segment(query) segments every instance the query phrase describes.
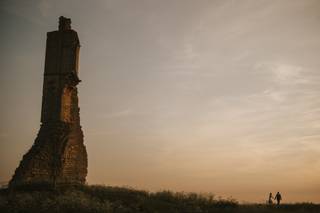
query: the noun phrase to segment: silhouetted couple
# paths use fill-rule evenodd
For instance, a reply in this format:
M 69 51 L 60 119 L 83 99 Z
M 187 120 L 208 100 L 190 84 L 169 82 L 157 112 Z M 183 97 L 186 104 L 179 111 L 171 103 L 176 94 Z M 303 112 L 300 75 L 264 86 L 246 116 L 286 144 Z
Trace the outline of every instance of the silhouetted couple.
M 277 193 L 274 198 L 272 194 L 270 191 L 268 202 L 268 204 L 271 204 L 269 205 L 273 204 L 273 200 L 276 200 L 277 201 L 277 205 L 280 205 L 281 199 L 282 201 L 282 197 L 280 193 L 278 191 Z

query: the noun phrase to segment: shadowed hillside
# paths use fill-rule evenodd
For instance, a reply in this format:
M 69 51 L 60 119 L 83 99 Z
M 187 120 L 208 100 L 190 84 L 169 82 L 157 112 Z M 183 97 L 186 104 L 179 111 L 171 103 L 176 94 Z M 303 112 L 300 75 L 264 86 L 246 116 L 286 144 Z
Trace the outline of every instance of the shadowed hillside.
M 180 212 L 194 212 L 198 213 L 207 212 L 260 212 L 264 213 L 273 212 L 295 212 L 299 213 L 306 212 L 320 212 L 320 205 L 310 204 L 294 204 L 282 205 L 278 207 L 274 206 L 268 206 L 259 204 L 253 205 L 239 205 L 238 202 L 232 199 L 216 199 L 211 195 L 204 195 L 193 193 L 177 193 L 166 191 L 152 193 L 144 191 L 127 188 L 100 186 L 80 186 L 72 188 L 51 190 L 44 190 L 40 188 L 36 189 L 22 189 L 10 193 L 6 190 L 2 190 L 0 196 L 0 212 L 4 213 L 27 212 L 42 212 L 51 213 L 66 212 L 71 213 L 98 212 L 111 213 L 140 212 L 163 212 L 167 213 Z

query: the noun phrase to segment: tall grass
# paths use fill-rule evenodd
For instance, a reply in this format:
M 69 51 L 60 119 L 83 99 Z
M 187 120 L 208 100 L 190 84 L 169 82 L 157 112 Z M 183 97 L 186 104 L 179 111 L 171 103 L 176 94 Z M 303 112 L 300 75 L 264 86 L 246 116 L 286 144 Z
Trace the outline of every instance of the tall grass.
M 103 186 L 94 185 L 92 186 L 79 186 L 71 188 L 63 188 L 52 190 L 38 190 L 27 189 L 11 192 L 4 190 L 0 190 L 0 213 L 18 213 L 22 212 L 27 213 L 40 213 L 44 212 L 49 213 L 90 213 L 143 213 L 188 213 L 231 212 L 259 212 L 263 213 L 274 212 L 295 212 L 299 213 L 308 212 L 320 212 L 320 205 L 310 204 L 280 205 L 279 207 L 262 205 L 239 205 L 238 202 L 232 199 L 217 199 L 212 195 L 205 195 L 201 194 L 164 191 L 152 193 L 150 192 L 128 188 Z

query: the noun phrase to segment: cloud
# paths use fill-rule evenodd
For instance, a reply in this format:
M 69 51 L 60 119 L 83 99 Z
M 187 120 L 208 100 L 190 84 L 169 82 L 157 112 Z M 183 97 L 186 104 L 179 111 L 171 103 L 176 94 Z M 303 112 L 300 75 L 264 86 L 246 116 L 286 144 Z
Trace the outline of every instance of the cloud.
M 129 116 L 133 114 L 133 110 L 131 109 L 125 109 L 123 110 L 114 112 L 106 114 L 105 114 L 101 117 L 108 118 L 114 118 L 125 117 Z
M 262 95 L 266 95 L 264 96 L 267 97 L 276 102 L 281 102 L 285 100 L 286 96 L 287 95 L 283 92 L 270 89 L 268 89 L 264 91 Z
M 280 65 L 276 65 L 272 70 L 276 80 L 281 83 L 305 83 L 302 73 L 302 67 L 289 65 L 283 64 L 278 64 Z
M 284 63 L 272 62 L 261 62 L 263 63 L 259 63 L 255 64 L 254 69 L 255 70 L 259 72 L 263 72 L 265 74 L 269 74 L 272 78 L 275 83 L 282 85 L 291 85 L 302 84 L 306 84 L 310 83 L 311 79 L 307 70 L 303 67 Z
M 51 10 L 52 6 L 49 0 L 40 0 L 38 4 L 38 7 L 42 16 L 46 17 L 50 15 L 49 14 Z
M 40 0 L 20 1 L 14 0 L 6 1 L 7 0 L 0 2 L 0 11 L 2 11 L 6 14 L 20 18 L 21 18 L 33 24 L 41 26 L 46 26 L 48 25 L 47 20 L 51 14 L 49 13 L 53 11 L 52 5 L 52 1 L 48 0 Z

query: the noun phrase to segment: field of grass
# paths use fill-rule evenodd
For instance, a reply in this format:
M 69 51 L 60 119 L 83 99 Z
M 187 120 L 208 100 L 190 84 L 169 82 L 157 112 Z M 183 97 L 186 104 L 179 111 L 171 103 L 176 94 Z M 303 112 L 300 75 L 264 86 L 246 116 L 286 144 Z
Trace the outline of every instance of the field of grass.
M 191 213 L 228 212 L 233 213 L 237 212 L 242 213 L 266 213 L 273 212 L 282 213 L 286 212 L 295 213 L 320 213 L 320 205 L 304 203 L 298 204 L 288 204 L 277 206 L 269 206 L 260 204 L 240 205 L 236 200 L 228 199 L 215 199 L 215 197 L 210 195 L 202 195 L 194 193 L 177 193 L 166 191 L 152 193 L 144 191 L 120 187 L 94 186 L 81 186 L 70 188 L 51 190 L 37 189 L 25 189 L 9 193 L 6 189 L 0 190 L 0 212 L 3 213 L 45 213 L 58 213 L 62 212 L 71 213 L 131 213 Z

